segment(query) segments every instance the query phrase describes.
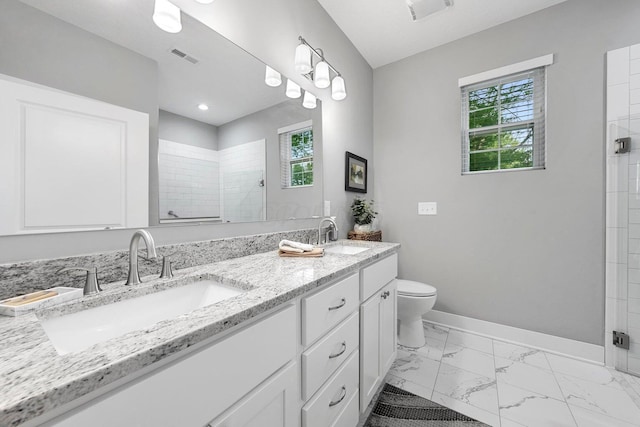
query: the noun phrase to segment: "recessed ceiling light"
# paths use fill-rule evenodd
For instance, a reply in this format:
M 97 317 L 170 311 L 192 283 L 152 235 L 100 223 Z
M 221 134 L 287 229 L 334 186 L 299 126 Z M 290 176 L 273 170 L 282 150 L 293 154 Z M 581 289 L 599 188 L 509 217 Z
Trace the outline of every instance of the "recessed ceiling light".
M 198 109 L 202 110 L 203 111 L 207 111 L 209 109 L 208 105 L 207 105 L 203 103 L 202 103 L 198 105 Z
M 213 2 L 213 0 L 196 0 L 196 2 L 203 4 L 209 4 Z

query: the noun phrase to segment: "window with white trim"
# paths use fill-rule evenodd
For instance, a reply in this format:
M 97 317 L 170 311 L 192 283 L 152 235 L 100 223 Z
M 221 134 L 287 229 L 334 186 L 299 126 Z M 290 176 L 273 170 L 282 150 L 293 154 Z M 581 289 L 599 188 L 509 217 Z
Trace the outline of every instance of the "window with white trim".
M 461 82 L 462 116 L 462 174 L 492 171 L 523 169 L 543 169 L 545 165 L 545 106 L 546 102 L 545 75 L 548 56 L 505 68 L 501 71 L 517 69 L 530 62 L 538 62 L 542 59 L 546 62 L 541 66 L 504 75 L 464 85 Z M 488 76 L 502 70 L 496 70 L 477 77 Z M 473 81 L 473 76 L 460 81 Z
M 313 132 L 311 120 L 283 128 L 278 130 L 280 145 L 281 175 L 281 182 L 282 188 L 291 188 L 307 186 L 312 186 L 314 178 L 313 175 L 314 151 L 313 146 Z

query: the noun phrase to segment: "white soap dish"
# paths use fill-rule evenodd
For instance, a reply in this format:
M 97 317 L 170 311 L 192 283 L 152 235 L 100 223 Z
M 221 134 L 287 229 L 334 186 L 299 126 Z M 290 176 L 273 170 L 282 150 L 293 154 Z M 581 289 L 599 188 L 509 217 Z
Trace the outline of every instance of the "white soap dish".
M 31 312 L 35 310 L 54 306 L 62 303 L 81 298 L 83 294 L 83 288 L 63 287 L 56 287 L 35 292 L 21 296 L 7 299 L 0 301 L 0 315 L 15 317 L 21 315 Z

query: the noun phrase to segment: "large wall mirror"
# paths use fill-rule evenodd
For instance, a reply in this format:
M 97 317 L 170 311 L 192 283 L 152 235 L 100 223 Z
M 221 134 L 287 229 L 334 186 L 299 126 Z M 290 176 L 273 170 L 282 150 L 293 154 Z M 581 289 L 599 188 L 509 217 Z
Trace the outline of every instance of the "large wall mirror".
M 0 53 L 0 74 L 149 114 L 148 214 L 150 226 L 198 222 L 215 223 L 279 220 L 316 217 L 322 213 L 322 107 L 319 100 L 316 109 L 302 108 L 302 98 L 292 99 L 285 96 L 286 76 L 278 88 L 265 85 L 265 64 L 192 17 L 182 13 L 182 32 L 171 34 L 160 30 L 152 21 L 154 0 L 119 1 L 91 0 L 8 0 L 0 5 L 0 38 L 10 43 Z

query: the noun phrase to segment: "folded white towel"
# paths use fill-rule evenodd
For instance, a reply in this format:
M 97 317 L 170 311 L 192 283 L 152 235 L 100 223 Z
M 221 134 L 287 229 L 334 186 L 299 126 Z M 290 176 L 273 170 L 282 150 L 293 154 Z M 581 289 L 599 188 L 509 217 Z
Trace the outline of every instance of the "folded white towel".
M 295 248 L 285 245 L 280 245 L 279 248 L 281 252 L 293 253 L 297 254 L 301 254 L 305 252 L 301 249 Z
M 287 240 L 281 240 L 279 244 L 279 249 L 291 251 L 299 253 L 310 251 L 314 249 L 314 246 L 310 244 L 306 244 L 298 242 Z

